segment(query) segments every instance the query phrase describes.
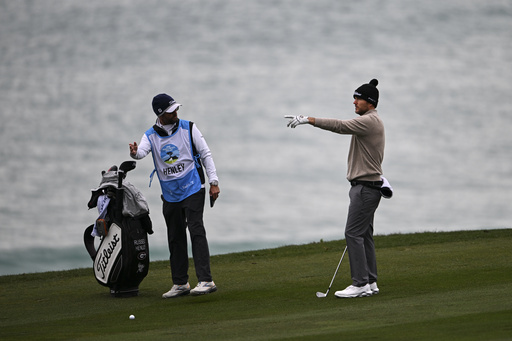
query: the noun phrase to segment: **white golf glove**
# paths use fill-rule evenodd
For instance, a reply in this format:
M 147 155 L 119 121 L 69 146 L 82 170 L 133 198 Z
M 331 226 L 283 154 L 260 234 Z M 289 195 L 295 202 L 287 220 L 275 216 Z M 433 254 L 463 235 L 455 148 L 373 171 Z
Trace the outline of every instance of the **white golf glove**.
M 308 116 L 298 115 L 300 116 L 286 115 L 285 114 L 284 118 L 289 119 L 291 119 L 290 120 L 287 126 L 293 128 L 297 127 L 299 125 L 310 123 L 309 122 Z

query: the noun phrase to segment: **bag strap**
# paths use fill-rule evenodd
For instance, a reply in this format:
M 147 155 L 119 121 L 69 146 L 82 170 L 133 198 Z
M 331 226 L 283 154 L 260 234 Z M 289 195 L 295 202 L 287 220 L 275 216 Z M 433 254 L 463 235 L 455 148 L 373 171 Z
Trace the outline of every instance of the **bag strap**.
M 198 153 L 194 144 L 193 137 L 192 129 L 194 123 L 191 121 L 189 121 L 189 129 L 193 155 L 196 166 L 196 168 L 199 174 L 201 181 L 202 184 L 206 183 L 205 182 L 205 177 L 204 172 L 201 161 L 201 155 Z
M 94 238 L 91 234 L 93 230 L 94 226 L 94 224 L 92 224 L 86 228 L 84 232 L 84 241 L 85 247 L 89 254 L 92 260 L 94 261 L 96 256 L 97 252 L 94 245 Z

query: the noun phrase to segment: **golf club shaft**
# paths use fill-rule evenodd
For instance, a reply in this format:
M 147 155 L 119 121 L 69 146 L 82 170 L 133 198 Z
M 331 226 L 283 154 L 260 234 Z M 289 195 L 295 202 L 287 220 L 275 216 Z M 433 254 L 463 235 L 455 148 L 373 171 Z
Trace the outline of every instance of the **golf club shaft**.
M 339 268 L 341 264 L 345 254 L 347 250 L 347 246 L 346 246 L 339 262 L 335 272 L 328 289 L 326 293 L 326 296 L 328 292 L 329 292 L 335 278 L 337 274 Z

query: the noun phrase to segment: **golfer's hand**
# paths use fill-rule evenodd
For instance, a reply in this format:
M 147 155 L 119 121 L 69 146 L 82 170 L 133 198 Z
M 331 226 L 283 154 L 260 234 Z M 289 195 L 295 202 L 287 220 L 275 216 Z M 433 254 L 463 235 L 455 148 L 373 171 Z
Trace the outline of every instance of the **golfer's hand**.
M 287 125 L 289 127 L 294 128 L 300 125 L 309 123 L 309 119 L 308 116 L 298 115 L 300 116 L 286 115 L 285 114 L 284 118 L 289 119 L 291 119 L 290 120 Z
M 129 144 L 130 151 L 130 155 L 135 156 L 137 154 L 138 146 L 136 142 L 132 143 L 134 144 Z

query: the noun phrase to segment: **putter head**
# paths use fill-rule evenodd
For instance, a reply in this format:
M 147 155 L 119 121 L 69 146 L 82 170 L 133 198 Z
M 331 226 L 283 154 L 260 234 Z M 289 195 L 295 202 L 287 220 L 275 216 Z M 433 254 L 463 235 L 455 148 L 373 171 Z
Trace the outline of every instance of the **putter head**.
M 328 295 L 326 293 L 318 292 L 316 292 L 316 296 L 319 298 L 324 298 Z
M 124 171 L 122 172 L 126 173 L 134 169 L 135 169 L 136 165 L 136 161 L 125 161 L 119 166 L 119 170 Z

